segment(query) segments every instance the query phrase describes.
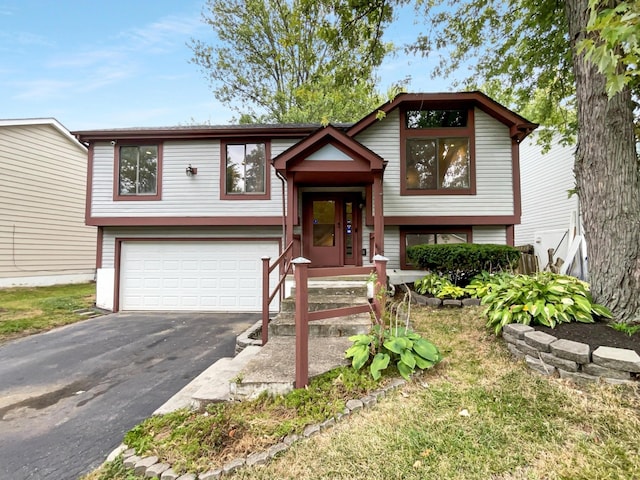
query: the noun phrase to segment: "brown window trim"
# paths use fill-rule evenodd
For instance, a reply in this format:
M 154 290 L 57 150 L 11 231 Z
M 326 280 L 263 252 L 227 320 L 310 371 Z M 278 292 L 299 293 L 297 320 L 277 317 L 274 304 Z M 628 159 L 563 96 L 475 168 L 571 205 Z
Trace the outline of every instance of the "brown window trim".
M 402 270 L 415 270 L 415 267 L 406 263 L 406 234 L 453 234 L 457 233 L 467 235 L 468 244 L 473 242 L 472 231 L 472 227 L 467 225 L 468 226 L 452 226 L 440 227 L 436 226 L 432 227 L 400 227 L 400 264 Z
M 162 199 L 162 185 L 163 143 L 159 141 L 149 140 L 128 140 L 122 144 L 118 143 L 114 145 L 114 167 L 113 198 L 114 201 L 158 201 Z M 158 149 L 156 187 L 156 195 L 119 195 L 119 173 L 120 151 L 120 147 L 127 146 L 140 146 L 143 145 L 156 145 Z
M 406 112 L 416 109 L 408 106 L 400 111 L 400 195 L 405 196 L 444 195 L 476 195 L 475 154 L 475 128 L 474 107 L 468 107 L 467 127 L 426 128 L 422 129 L 411 129 L 406 127 Z M 406 186 L 406 147 L 407 139 L 420 138 L 469 138 L 469 188 L 463 189 L 436 189 L 424 190 L 408 189 Z M 428 109 L 430 105 L 423 105 L 422 109 Z M 434 106 L 433 109 L 441 109 Z
M 270 200 L 271 186 L 271 171 L 270 167 L 271 163 L 271 158 L 270 141 L 263 139 L 258 139 L 245 138 L 241 139 L 220 140 L 220 200 L 227 200 L 241 201 L 252 200 Z M 265 194 L 259 194 L 245 193 L 231 194 L 226 193 L 226 153 L 227 145 L 234 145 L 247 144 L 249 143 L 261 143 L 265 144 Z

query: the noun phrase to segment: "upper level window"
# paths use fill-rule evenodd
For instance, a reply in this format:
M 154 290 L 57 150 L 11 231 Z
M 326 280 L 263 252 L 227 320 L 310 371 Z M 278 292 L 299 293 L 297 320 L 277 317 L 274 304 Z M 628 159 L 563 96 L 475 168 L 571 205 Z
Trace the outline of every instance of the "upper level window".
M 470 184 L 469 167 L 469 138 L 408 138 L 406 148 L 406 188 L 410 190 L 468 189 Z
M 269 178 L 267 165 L 268 153 L 268 143 L 223 143 L 223 163 L 224 173 L 223 198 L 248 199 L 258 199 L 269 198 Z
M 444 128 L 467 127 L 467 109 L 458 109 L 456 110 L 408 110 L 406 113 L 406 128 L 411 129 L 434 128 Z
M 155 200 L 160 198 L 160 182 L 161 150 L 158 144 L 152 145 L 124 145 L 116 147 L 117 183 L 117 193 L 114 199 L 125 200 L 137 199 L 142 200 Z
M 474 132 L 473 109 L 422 109 L 404 110 L 401 150 L 401 194 L 406 195 L 443 194 L 475 194 L 474 161 Z

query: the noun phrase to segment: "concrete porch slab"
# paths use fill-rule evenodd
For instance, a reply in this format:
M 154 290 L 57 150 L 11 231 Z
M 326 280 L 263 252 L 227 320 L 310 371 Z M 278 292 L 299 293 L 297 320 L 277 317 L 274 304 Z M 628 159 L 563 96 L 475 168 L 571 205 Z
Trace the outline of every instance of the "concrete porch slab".
M 263 390 L 273 394 L 282 394 L 293 390 L 295 378 L 295 337 L 274 337 L 248 362 L 239 375 L 242 380 L 231 385 L 232 397 L 240 399 L 248 399 L 257 397 Z M 338 367 L 350 364 L 349 359 L 345 359 L 345 352 L 352 344 L 347 337 L 331 337 L 315 338 L 311 337 L 309 341 L 309 379 Z

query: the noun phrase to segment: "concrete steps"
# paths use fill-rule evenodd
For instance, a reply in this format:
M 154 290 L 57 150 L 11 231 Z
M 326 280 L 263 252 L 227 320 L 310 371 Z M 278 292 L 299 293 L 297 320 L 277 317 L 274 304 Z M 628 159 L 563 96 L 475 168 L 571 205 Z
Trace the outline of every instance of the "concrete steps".
M 247 364 L 239 376 L 239 381 L 231 384 L 231 398 L 238 400 L 255 398 L 265 391 L 271 394 L 284 394 L 293 390 L 295 377 L 295 337 L 273 337 Z M 344 353 L 352 345 L 347 337 L 309 338 L 309 378 L 314 377 L 340 366 L 350 364 Z
M 362 313 L 342 317 L 320 320 L 309 322 L 309 337 L 347 337 L 361 333 L 367 333 L 371 327 L 371 313 Z M 294 312 L 283 312 L 269 323 L 269 338 L 281 336 L 295 336 L 295 317 Z M 330 308 L 338 308 L 336 307 L 327 307 Z
M 261 347 L 249 346 L 234 357 L 225 357 L 220 359 L 203 372 L 177 394 L 155 411 L 153 415 L 165 414 L 183 408 L 191 408 L 198 409 L 209 403 L 227 401 L 231 399 L 229 386 L 231 381 L 235 379 L 250 360 L 260 351 Z
M 266 391 L 272 394 L 284 394 L 294 389 L 295 373 L 295 286 L 291 296 L 282 301 L 280 313 L 269 323 L 269 342 L 264 346 L 248 346 L 233 358 L 221 359 L 204 372 L 178 395 L 161 407 L 155 413 L 165 413 L 182 407 L 201 408 L 209 403 L 254 398 Z M 371 327 L 371 312 L 309 322 L 309 378 L 314 377 L 340 366 L 350 364 L 343 354 L 351 345 L 348 337 L 355 334 L 368 332 Z M 312 311 L 368 304 L 366 277 L 340 277 L 318 280 L 310 279 L 309 310 Z

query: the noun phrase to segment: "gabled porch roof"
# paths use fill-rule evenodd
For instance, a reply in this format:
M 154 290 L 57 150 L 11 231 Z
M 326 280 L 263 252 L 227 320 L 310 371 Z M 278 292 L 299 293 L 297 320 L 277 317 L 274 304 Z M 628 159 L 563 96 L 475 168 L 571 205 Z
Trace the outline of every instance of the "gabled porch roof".
M 374 174 L 383 172 L 386 162 L 380 156 L 332 125 L 329 125 L 320 129 L 273 159 L 273 165 L 280 174 L 287 176 L 293 174 L 296 183 L 321 183 L 327 185 L 339 183 L 372 183 Z

